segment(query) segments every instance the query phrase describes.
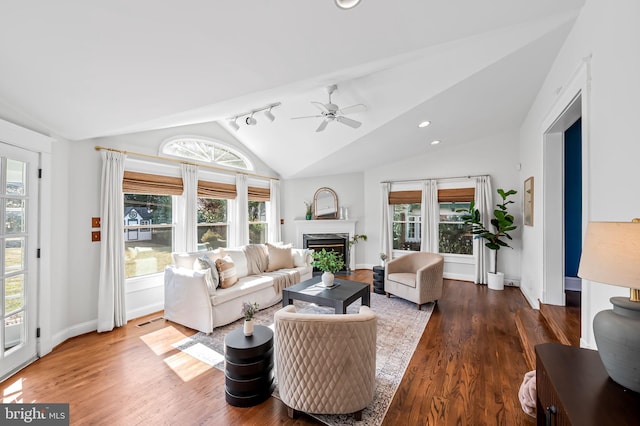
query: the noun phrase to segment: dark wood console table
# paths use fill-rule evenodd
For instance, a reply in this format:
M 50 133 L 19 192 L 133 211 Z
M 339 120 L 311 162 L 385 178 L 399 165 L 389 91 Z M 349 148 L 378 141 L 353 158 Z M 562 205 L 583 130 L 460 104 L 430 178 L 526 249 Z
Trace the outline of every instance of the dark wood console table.
M 636 425 L 640 423 L 640 394 L 626 389 L 609 378 L 597 351 L 552 343 L 547 343 L 535 346 L 536 358 L 537 419 L 537 425 L 573 425 L 577 426 Z

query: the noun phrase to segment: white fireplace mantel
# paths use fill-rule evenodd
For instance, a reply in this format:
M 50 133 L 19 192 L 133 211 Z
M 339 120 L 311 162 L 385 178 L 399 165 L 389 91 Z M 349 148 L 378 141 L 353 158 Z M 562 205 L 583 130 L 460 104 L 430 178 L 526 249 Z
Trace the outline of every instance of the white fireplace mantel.
M 301 248 L 304 246 L 303 237 L 304 234 L 325 234 L 329 233 L 344 234 L 348 234 L 350 241 L 355 234 L 356 220 L 295 220 L 296 228 L 296 246 Z M 350 260 L 350 265 L 351 269 L 355 269 L 355 249 Z

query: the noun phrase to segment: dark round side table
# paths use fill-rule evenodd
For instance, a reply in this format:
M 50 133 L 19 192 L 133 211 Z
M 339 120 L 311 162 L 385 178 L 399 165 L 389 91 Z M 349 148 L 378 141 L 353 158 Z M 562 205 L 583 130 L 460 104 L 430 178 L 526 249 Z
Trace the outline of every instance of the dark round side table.
M 373 283 L 374 287 L 373 291 L 378 294 L 385 294 L 384 286 L 384 282 L 385 270 L 384 266 L 373 266 Z
M 225 338 L 225 398 L 228 403 L 234 406 L 245 407 L 256 405 L 267 399 L 273 391 L 274 386 L 273 363 L 273 331 L 266 326 L 256 325 L 252 336 L 245 337 L 242 328 L 237 329 L 227 334 Z

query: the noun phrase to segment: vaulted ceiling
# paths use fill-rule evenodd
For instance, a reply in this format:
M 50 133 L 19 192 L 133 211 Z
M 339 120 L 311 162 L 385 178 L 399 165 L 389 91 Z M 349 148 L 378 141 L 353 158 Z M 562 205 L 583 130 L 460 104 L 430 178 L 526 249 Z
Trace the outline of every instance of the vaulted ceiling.
M 352 10 L 338 10 L 333 0 L 209 1 L 160 2 L 149 0 L 70 1 L 27 0 L 3 3 L 0 15 L 0 117 L 61 138 L 79 140 L 198 123 L 217 122 L 282 177 L 302 177 L 364 170 L 375 165 L 439 149 L 429 144 L 436 139 L 450 145 L 476 140 L 520 125 L 585 0 L 458 0 L 454 1 L 406 0 L 399 2 L 364 0 Z M 362 103 L 368 109 L 348 116 L 363 123 L 357 130 L 333 121 L 323 132 L 316 132 L 320 119 L 290 119 L 319 113 L 310 101 L 327 102 L 326 86 L 338 84 L 332 101 L 342 107 Z M 257 113 L 258 125 L 232 130 L 226 118 L 275 102 L 282 104 L 274 109 L 274 123 Z M 433 123 L 422 130 L 416 126 L 423 119 Z

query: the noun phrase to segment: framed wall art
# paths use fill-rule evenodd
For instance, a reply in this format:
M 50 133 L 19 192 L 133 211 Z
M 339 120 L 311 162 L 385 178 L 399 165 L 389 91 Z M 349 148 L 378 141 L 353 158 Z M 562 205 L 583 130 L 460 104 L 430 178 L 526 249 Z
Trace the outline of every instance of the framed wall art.
M 524 205 L 523 207 L 524 225 L 533 226 L 534 222 L 534 177 L 532 176 L 525 180 L 524 185 Z

